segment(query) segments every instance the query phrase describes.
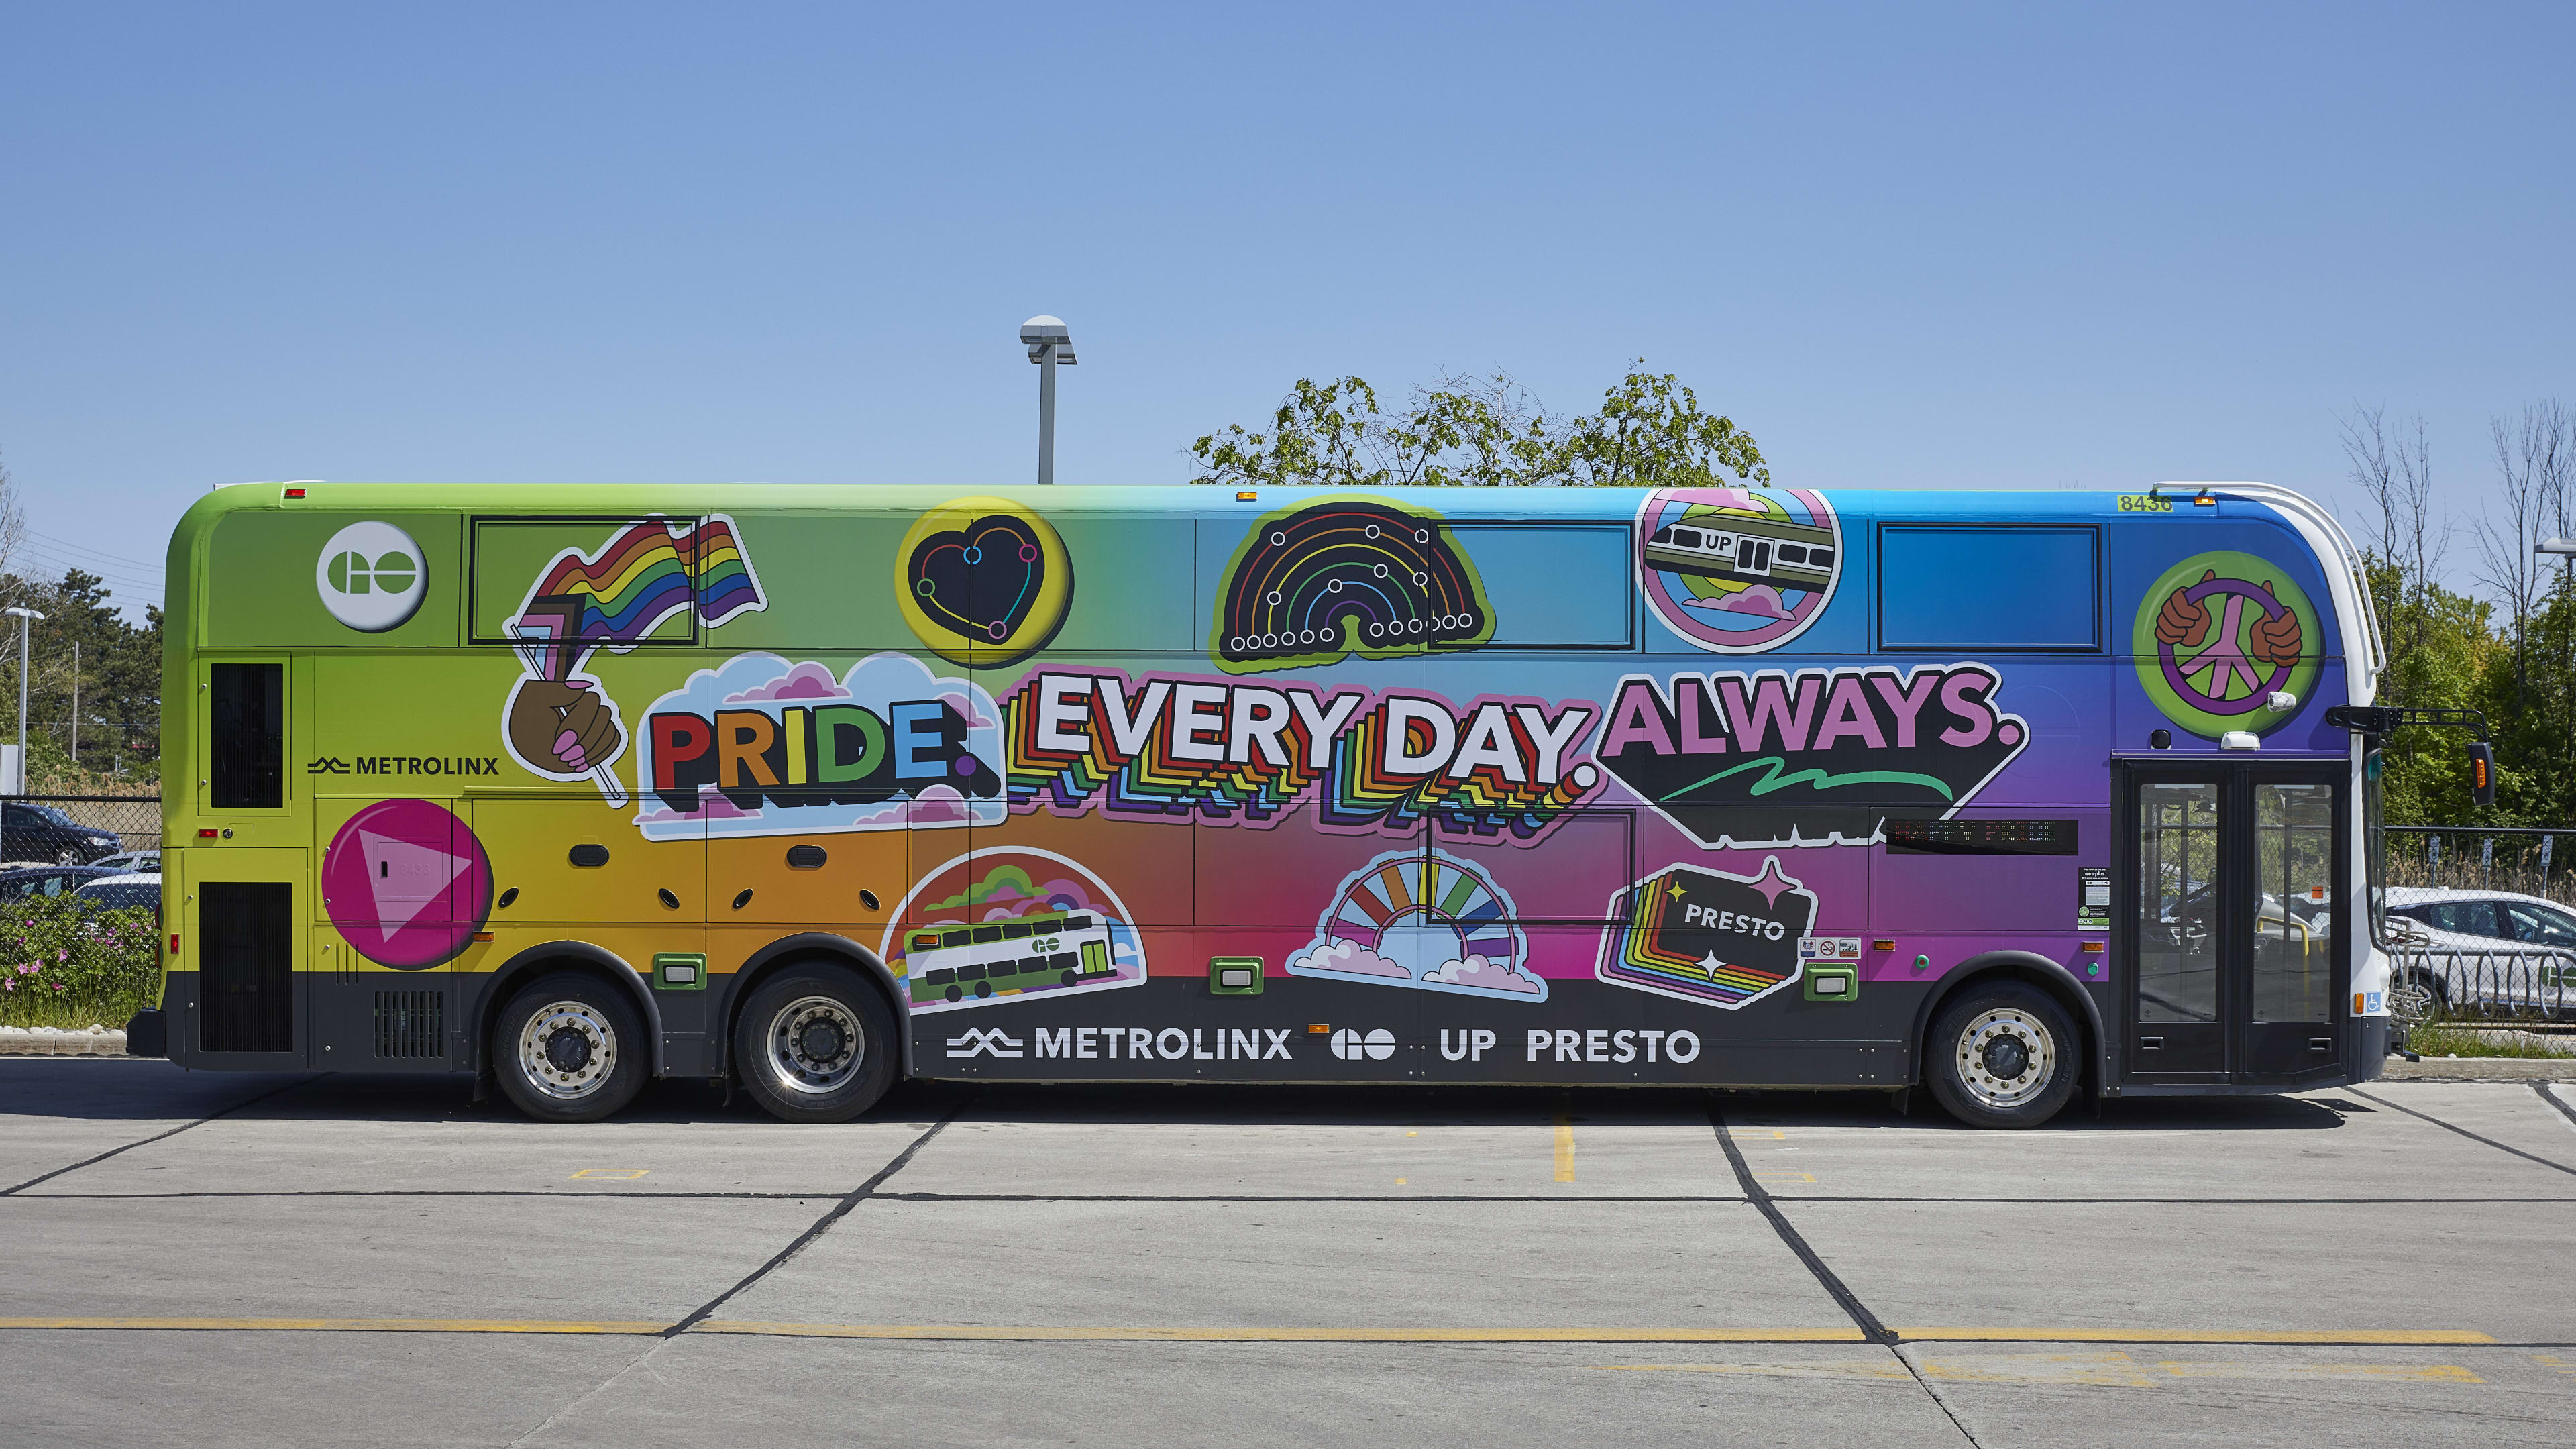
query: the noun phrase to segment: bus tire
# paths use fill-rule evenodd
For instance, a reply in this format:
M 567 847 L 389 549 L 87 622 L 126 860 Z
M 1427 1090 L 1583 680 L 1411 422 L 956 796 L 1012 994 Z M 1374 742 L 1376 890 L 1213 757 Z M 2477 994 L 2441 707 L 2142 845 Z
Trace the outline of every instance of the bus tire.
M 2081 1074 L 2080 1039 L 2065 1011 L 2047 993 L 2021 982 L 1997 981 L 1969 986 L 1941 1009 L 1925 1042 L 1925 1085 L 1948 1113 L 1968 1126 L 2009 1129 L 2034 1128 L 2053 1118 L 2075 1094 Z
M 504 1093 L 526 1115 L 545 1122 L 586 1122 L 604 1119 L 630 1103 L 650 1073 L 651 1046 L 639 1013 L 618 987 L 588 974 L 564 972 L 544 976 L 515 993 L 494 1023 L 490 1054 Z
M 895 1081 L 901 1061 L 897 1022 L 880 994 L 847 968 L 820 962 L 795 963 L 760 984 L 746 1002 L 735 1025 L 734 1052 L 746 1087 L 766 1112 L 782 1120 L 801 1124 L 849 1121 L 875 1105 Z

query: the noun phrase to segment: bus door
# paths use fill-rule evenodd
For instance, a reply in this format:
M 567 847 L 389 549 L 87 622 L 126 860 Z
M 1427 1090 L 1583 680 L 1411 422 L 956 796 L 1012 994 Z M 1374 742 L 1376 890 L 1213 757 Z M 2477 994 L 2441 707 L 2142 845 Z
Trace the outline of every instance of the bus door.
M 2332 890 L 2346 849 L 2339 805 L 2345 764 L 2212 761 L 2186 764 L 2128 762 L 2121 779 L 2120 959 L 2126 984 L 2127 1079 L 2138 1083 L 2284 1085 L 2337 1074 L 2346 962 L 2348 904 Z

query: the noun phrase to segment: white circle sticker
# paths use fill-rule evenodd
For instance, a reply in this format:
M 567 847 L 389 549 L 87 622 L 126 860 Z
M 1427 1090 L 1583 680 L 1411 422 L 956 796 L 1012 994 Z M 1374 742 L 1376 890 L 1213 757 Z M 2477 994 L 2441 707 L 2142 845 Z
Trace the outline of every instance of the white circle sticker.
M 398 627 L 416 613 L 426 592 L 425 554 L 406 531 L 383 521 L 363 521 L 347 526 L 332 536 L 317 561 L 316 590 L 329 613 L 344 625 L 363 632 L 378 633 Z

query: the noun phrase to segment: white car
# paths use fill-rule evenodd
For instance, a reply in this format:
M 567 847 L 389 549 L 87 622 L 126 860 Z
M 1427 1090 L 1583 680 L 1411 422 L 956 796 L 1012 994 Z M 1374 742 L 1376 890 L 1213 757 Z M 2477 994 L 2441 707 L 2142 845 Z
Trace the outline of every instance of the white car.
M 161 867 L 161 852 L 159 847 L 113 854 L 88 863 L 93 866 L 110 869 L 122 873 L 157 873 Z
M 2550 1015 L 2576 1014 L 2576 911 L 2546 898 L 2505 891 L 2394 886 L 2387 891 L 2387 911 L 2397 971 L 2391 985 L 2404 1015 L 2432 1015 L 2446 1008 L 2472 1006 L 2539 1012 Z
M 160 912 L 162 877 L 158 871 L 105 876 L 84 883 L 72 895 L 75 902 L 95 909 L 108 910 L 141 907 Z

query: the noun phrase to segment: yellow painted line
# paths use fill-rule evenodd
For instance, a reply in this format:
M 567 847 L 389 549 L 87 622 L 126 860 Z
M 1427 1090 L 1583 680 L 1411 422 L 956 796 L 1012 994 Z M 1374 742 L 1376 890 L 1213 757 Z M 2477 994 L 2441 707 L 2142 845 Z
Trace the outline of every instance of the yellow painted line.
M 649 1174 L 650 1169 L 630 1168 L 584 1168 L 570 1175 L 570 1179 L 613 1180 L 636 1180 Z
M 2482 1384 L 2487 1381 L 2460 1365 L 2290 1364 L 2185 1362 L 2160 1362 L 2155 1367 L 2176 1378 L 2363 1380 L 2411 1382 L 2450 1382 Z
M 1758 1172 L 1753 1175 L 1757 1181 L 1768 1182 L 1791 1182 L 1805 1184 L 1814 1184 L 1817 1180 L 1813 1174 L 1800 1172 Z
M 0 1317 L 0 1329 L 72 1329 L 476 1333 L 638 1335 L 659 1334 L 669 1326 L 662 1322 L 626 1321 L 560 1321 L 398 1318 L 74 1317 Z
M 707 1320 L 691 1331 L 747 1335 L 921 1340 L 1164 1341 L 1221 1342 L 1242 1341 L 1420 1343 L 1551 1342 L 1863 1342 L 1856 1328 L 1417 1328 L 1307 1327 L 1158 1327 L 946 1325 L 859 1325 Z
M 1903 1340 L 1919 1342 L 2053 1342 L 2362 1345 L 2474 1345 L 2498 1343 L 2492 1335 L 2468 1330 L 2431 1329 L 2415 1330 L 2195 1330 L 2098 1328 L 1900 1327 L 1892 1329 Z
M 1574 1164 L 1574 1138 L 1568 1115 L 1560 1114 L 1555 1118 L 1554 1147 L 1554 1181 L 1568 1184 L 1576 1180 Z

